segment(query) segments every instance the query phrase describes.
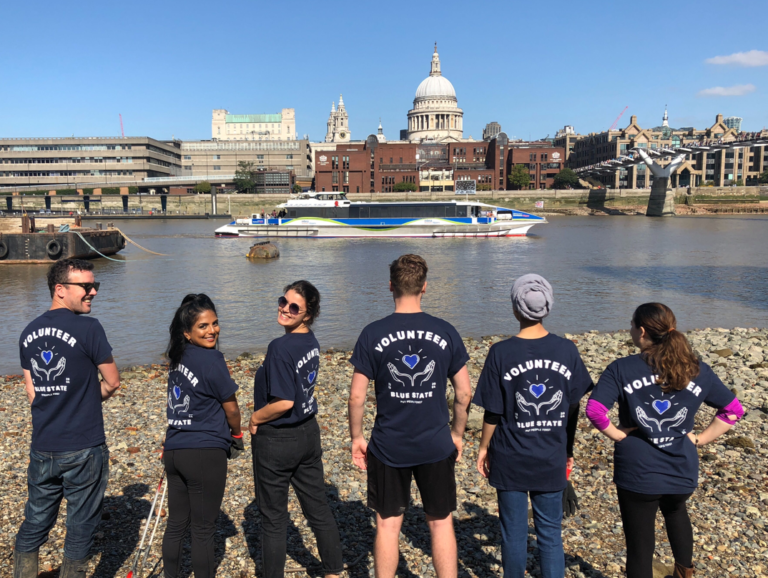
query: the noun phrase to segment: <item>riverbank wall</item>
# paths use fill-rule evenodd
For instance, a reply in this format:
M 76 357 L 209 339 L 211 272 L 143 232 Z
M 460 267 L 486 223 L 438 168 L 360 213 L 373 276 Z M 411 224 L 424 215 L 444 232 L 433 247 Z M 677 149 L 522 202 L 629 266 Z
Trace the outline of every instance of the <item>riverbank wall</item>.
M 649 189 L 579 189 L 569 190 L 479 191 L 471 200 L 533 212 L 556 212 L 569 213 L 602 212 L 609 214 L 613 212 L 644 213 L 650 193 Z M 702 187 L 677 190 L 676 201 L 679 207 L 700 208 L 704 213 L 709 206 L 768 206 L 768 186 L 760 187 Z M 244 217 L 256 212 L 271 211 L 286 200 L 285 195 L 267 195 L 227 194 L 218 196 L 218 213 Z M 467 197 L 449 192 L 409 192 L 405 193 L 348 193 L 349 200 L 366 202 L 463 200 Z M 201 215 L 213 212 L 210 195 L 167 195 L 166 214 Z M 128 211 L 135 213 L 162 212 L 161 196 L 130 194 L 128 198 Z M 91 195 L 88 200 L 90 212 L 123 212 L 123 195 L 104 195 Z M 13 210 L 39 211 L 46 209 L 45 197 L 41 195 L 18 195 L 13 197 Z M 85 210 L 85 203 L 74 197 L 51 196 L 50 209 L 55 212 L 76 212 Z M 697 212 L 685 208 L 682 212 Z
M 746 410 L 745 418 L 715 443 L 700 448 L 700 485 L 689 503 L 694 532 L 694 562 L 697 578 L 732 576 L 768 578 L 766 527 L 768 523 L 768 335 L 767 329 L 697 329 L 686 333 L 697 353 L 739 397 Z M 160 450 L 166 427 L 166 367 L 149 365 L 121 369 L 122 389 L 103 406 L 110 457 L 110 479 L 88 576 L 124 576 L 128 573 L 161 471 Z M 343 576 L 366 578 L 373 572 L 374 513 L 366 506 L 366 474 L 353 466 L 350 458 L 346 402 L 352 374 L 349 351 L 327 350 L 321 354 L 317 391 L 327 498 L 339 526 L 345 562 L 353 565 Z M 583 414 L 584 400 L 575 445 L 575 468 L 571 477 L 581 504 L 575 516 L 563 520 L 567 578 L 618 578 L 624 575 L 625 544 L 613 482 L 613 445 L 589 424 Z M 463 456 L 456 466 L 458 510 L 454 515 L 461 577 L 489 578 L 501 575 L 500 532 L 496 493 L 475 469 L 483 412 L 473 407 L 464 441 Z M 218 576 L 253 578 L 260 563 L 260 515 L 255 503 L 249 435 L 245 435 L 246 455 L 230 462 L 226 493 L 217 522 L 215 539 Z M 10 553 L 15 534 L 23 518 L 31 424 L 21 375 L 0 377 L 0 470 L 3 482 L 0 504 L 5 516 L 0 521 L 0 548 Z M 399 576 L 435 577 L 430 555 L 430 540 L 421 501 L 415 493 L 403 525 Z M 575 342 L 593 379 L 597 381 L 610 361 L 636 352 L 627 331 L 564 335 Z M 289 498 L 288 572 L 309 566 L 311 575 L 317 575 L 319 559 L 315 541 L 293 493 Z M 240 387 L 238 397 L 245 424 L 252 410 L 253 380 L 264 356 L 247 353 L 228 358 L 229 371 Z M 54 570 L 60 566 L 65 533 L 63 507 L 56 525 L 40 552 L 41 570 Z M 467 364 L 474 390 L 490 347 L 503 337 L 464 339 L 471 358 Z M 656 548 L 658 576 L 671 575 L 672 554 L 667 541 L 661 535 Z M 160 548 L 166 520 L 162 517 L 149 557 L 149 566 L 160 568 Z M 370 388 L 364 415 L 365 435 L 369 437 L 375 413 L 375 399 Z M 528 573 L 540 576 L 534 536 L 529 537 Z M 696 418 L 696 432 L 706 428 L 715 412 L 704 405 Z M 11 576 L 11 559 L 5 555 L 0 561 L 0 576 Z M 184 551 L 183 575 L 190 574 L 188 549 Z

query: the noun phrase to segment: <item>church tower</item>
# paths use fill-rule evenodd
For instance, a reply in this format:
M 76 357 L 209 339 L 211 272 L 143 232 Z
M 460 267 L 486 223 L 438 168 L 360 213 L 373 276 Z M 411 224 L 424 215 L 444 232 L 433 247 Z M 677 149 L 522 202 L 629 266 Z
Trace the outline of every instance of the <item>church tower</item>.
M 325 142 L 331 143 L 344 143 L 349 142 L 351 138 L 349 128 L 348 114 L 345 107 L 342 94 L 340 97 L 337 110 L 335 102 L 332 105 L 332 109 L 327 124 L 327 133 L 325 138 Z

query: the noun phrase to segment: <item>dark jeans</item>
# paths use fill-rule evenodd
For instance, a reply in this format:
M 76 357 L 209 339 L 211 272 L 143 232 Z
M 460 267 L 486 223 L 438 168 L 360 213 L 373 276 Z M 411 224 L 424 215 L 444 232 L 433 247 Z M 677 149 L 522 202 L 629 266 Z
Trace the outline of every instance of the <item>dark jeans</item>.
M 563 513 L 562 498 L 563 492 L 538 492 L 530 491 L 530 497 L 540 559 L 541 574 L 543 578 L 564 578 L 565 566 L 561 526 Z M 499 505 L 499 513 L 502 535 L 502 560 L 505 578 L 523 578 L 526 572 L 528 536 L 528 492 L 497 490 Z
M 215 524 L 222 503 L 227 477 L 227 451 L 217 448 L 167 450 L 163 456 L 167 477 L 169 505 L 169 515 L 162 545 L 164 572 L 166 578 L 176 578 L 180 567 L 182 543 L 187 531 L 191 527 L 191 549 L 192 567 L 196 578 L 212 578 L 216 572 L 214 545 Z
M 658 495 L 642 494 L 618 488 L 617 492 L 627 547 L 627 558 L 626 565 L 628 578 L 651 578 L 653 574 L 652 564 L 655 547 L 655 524 L 657 512 L 660 508 L 664 517 L 668 536 L 675 561 L 688 569 L 692 565 L 693 543 L 692 527 L 686 508 L 686 501 L 692 494 L 676 494 Z
M 252 442 L 257 504 L 261 513 L 263 577 L 268 578 L 283 578 L 285 566 L 288 516 L 288 490 L 292 484 L 301 506 L 302 510 L 312 529 L 316 539 L 324 574 L 339 574 L 343 569 L 342 553 L 338 529 L 326 497 L 325 491 L 319 427 L 316 419 L 312 418 L 298 426 L 277 428 L 266 425 L 260 426 Z
M 47 539 L 49 533 L 56 521 L 62 499 L 67 499 L 66 533 L 64 555 L 71 560 L 80 560 L 88 557 L 101 516 L 103 500 L 109 476 L 109 451 L 106 444 L 91 448 L 69 452 L 43 452 L 31 451 L 28 469 L 28 498 L 25 508 L 25 518 L 16 537 L 15 549 L 21 552 L 36 552 Z

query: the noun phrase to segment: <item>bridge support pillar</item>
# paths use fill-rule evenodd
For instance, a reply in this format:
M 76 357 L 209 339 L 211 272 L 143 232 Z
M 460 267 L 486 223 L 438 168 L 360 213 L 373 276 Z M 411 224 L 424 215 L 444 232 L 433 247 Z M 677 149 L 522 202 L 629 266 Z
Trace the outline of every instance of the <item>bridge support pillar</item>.
M 211 201 L 211 212 L 214 216 L 218 214 L 217 195 L 216 187 L 212 186 L 210 191 Z
M 669 177 L 660 177 L 656 176 L 653 182 L 646 212 L 646 216 L 655 217 L 664 217 L 675 216 L 675 199 L 674 190 L 669 187 Z

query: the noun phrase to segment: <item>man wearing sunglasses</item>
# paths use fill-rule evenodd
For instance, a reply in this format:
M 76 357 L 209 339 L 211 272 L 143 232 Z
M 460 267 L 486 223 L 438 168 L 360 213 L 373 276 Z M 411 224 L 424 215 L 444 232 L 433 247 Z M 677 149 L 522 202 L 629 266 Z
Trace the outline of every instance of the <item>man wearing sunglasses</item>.
M 60 578 L 85 578 L 89 554 L 100 519 L 104 494 L 108 479 L 108 450 L 106 445 L 101 404 L 119 389 L 119 374 L 103 329 L 97 319 L 87 317 L 100 285 L 94 279 L 93 264 L 84 260 L 68 259 L 55 262 L 50 268 L 47 278 L 52 300 L 51 308 L 29 324 L 20 337 L 20 355 L 32 417 L 33 428 L 28 473 L 28 498 L 25 509 L 25 518 L 16 537 L 14 552 L 14 578 L 36 578 L 38 574 L 38 552 L 56 521 L 61 500 L 67 499 L 67 529 Z
M 469 357 L 459 334 L 448 322 L 424 313 L 421 308 L 421 299 L 426 290 L 427 264 L 419 255 L 403 255 L 390 265 L 390 287 L 395 303 L 395 313 L 367 326 L 360 335 L 350 361 L 354 368 L 349 401 L 349 417 L 353 462 L 368 473 L 368 506 L 376 511 L 376 534 L 374 550 L 375 574 L 377 578 L 394 578 L 399 558 L 399 535 L 405 511 L 409 505 L 411 478 L 415 478 L 432 538 L 433 564 L 438 578 L 457 578 L 457 553 L 452 514 L 457 508 L 455 474 L 455 463 L 461 458 L 463 433 L 466 427 L 471 389 L 466 363 Z M 363 416 L 369 380 L 375 381 L 377 415 L 369 444 L 363 437 Z M 455 390 L 454 417 L 450 427 L 446 388 L 449 378 Z

